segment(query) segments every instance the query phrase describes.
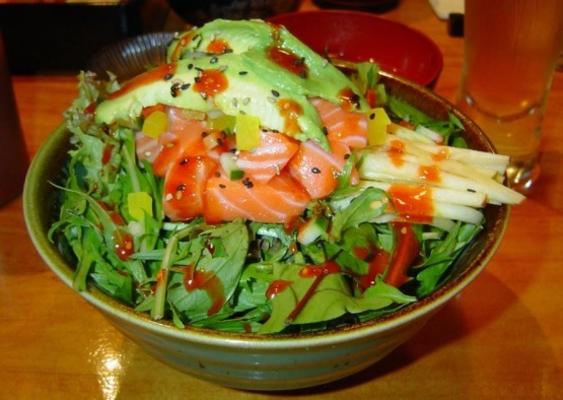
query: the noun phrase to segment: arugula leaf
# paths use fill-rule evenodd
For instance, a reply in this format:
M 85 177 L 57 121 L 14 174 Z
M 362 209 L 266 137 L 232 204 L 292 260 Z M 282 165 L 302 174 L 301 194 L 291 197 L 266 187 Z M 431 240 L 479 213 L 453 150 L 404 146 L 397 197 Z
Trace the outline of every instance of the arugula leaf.
M 220 295 L 226 302 L 230 299 L 237 287 L 242 271 L 248 249 L 248 231 L 245 225 L 239 220 L 231 223 L 222 225 L 203 232 L 199 235 L 200 240 L 207 241 L 213 239 L 220 239 L 225 253 L 219 257 L 206 250 L 202 252 L 201 258 L 193 266 L 196 275 L 200 271 L 204 271 L 212 279 L 217 279 L 221 286 L 222 293 L 215 293 L 211 295 Z M 188 320 L 195 321 L 207 318 L 209 311 L 217 299 L 210 297 L 210 293 L 205 289 L 205 285 L 192 291 L 188 291 L 183 283 L 184 273 L 174 273 L 170 280 L 167 298 L 169 303 L 176 308 L 181 315 Z
M 418 272 L 416 276 L 419 286 L 417 289 L 417 295 L 421 297 L 426 296 L 436 289 L 436 287 L 446 272 L 460 254 L 463 249 L 478 233 L 483 226 L 457 222 L 453 229 L 447 235 L 442 241 L 438 242 L 437 246 L 432 249 L 423 264 L 417 267 Z
M 339 241 L 344 230 L 355 227 L 364 222 L 369 222 L 383 213 L 387 205 L 387 198 L 385 192 L 379 189 L 369 187 L 364 190 L 359 196 L 352 200 L 349 206 L 335 214 L 330 231 L 330 235 L 335 241 Z

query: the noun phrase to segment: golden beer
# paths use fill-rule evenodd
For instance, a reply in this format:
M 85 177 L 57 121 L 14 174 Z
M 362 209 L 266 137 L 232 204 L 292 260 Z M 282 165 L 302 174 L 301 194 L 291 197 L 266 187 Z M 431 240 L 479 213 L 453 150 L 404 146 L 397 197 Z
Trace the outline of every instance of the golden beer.
M 480 126 L 491 139 L 499 152 L 510 155 L 512 160 L 509 175 L 513 185 L 523 190 L 527 190 L 539 173 L 538 158 L 542 117 L 556 62 L 563 45 L 563 0 L 466 0 L 465 23 L 465 57 L 459 103 L 460 108 Z

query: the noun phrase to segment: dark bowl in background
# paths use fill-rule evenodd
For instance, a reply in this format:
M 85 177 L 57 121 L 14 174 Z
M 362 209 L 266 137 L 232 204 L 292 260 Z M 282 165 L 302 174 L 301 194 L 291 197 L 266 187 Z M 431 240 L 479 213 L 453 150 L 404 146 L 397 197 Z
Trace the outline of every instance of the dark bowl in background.
M 274 15 L 291 11 L 296 9 L 301 0 L 186 0 L 168 0 L 170 7 L 182 18 L 187 22 L 196 25 L 200 25 L 211 20 L 219 18 L 232 19 L 238 20 L 243 19 L 259 18 L 264 19 Z

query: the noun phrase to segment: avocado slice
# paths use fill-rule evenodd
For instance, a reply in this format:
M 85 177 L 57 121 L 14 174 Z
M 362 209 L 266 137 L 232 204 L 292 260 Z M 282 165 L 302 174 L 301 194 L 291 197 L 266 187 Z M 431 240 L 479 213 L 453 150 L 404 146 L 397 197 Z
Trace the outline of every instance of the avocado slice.
M 97 107 L 96 114 L 97 121 L 109 124 L 116 120 L 139 117 L 143 107 L 162 104 L 205 112 L 217 108 L 229 115 L 248 114 L 259 118 L 262 127 L 283 132 L 300 140 L 314 140 L 326 149 L 330 149 L 319 116 L 308 98 L 319 97 L 337 104 L 342 104 L 345 92 L 348 99 L 353 96 L 353 107 L 359 111 L 367 111 L 368 107 L 355 84 L 329 62 L 302 43 L 283 27 L 271 25 L 260 20 L 240 21 L 216 20 L 201 27 L 184 33 L 171 43 L 168 49 L 169 62 L 133 79 Z M 213 93 L 202 93 L 200 80 L 212 73 L 225 87 Z M 209 54 L 207 47 L 215 41 L 220 41 L 220 46 L 213 46 L 208 49 L 222 48 L 222 54 Z M 220 84 L 211 78 L 211 86 Z
M 262 73 L 268 73 L 271 79 L 280 79 L 282 74 L 288 79 L 293 79 L 297 85 L 306 89 L 306 95 L 310 97 L 320 97 L 335 104 L 340 104 L 342 100 L 342 90 L 351 89 L 358 97 L 357 110 L 366 112 L 368 107 L 359 89 L 339 70 L 324 58 L 312 50 L 293 35 L 283 26 L 270 24 L 260 20 L 238 21 L 219 19 L 208 23 L 200 28 L 191 31 L 192 39 L 178 51 L 177 47 L 181 42 L 180 37 L 170 44 L 167 52 L 169 61 L 176 61 L 170 58 L 174 54 L 181 59 L 191 58 L 206 52 L 210 43 L 216 40 L 223 40 L 229 47 L 230 51 L 236 54 L 246 54 L 251 52 L 258 65 L 262 64 Z M 307 70 L 307 77 L 301 77 L 276 64 L 268 55 L 268 50 L 277 48 L 287 52 L 305 65 Z
M 260 119 L 262 127 L 290 134 L 287 130 L 288 120 L 280 103 L 284 100 L 294 102 L 302 111 L 294 117 L 299 129 L 293 136 L 302 141 L 310 139 L 317 141 L 324 148 L 329 149 L 328 142 L 322 130 L 319 115 L 303 93 L 293 93 L 286 89 L 278 86 L 274 82 L 250 69 L 256 64 L 245 55 L 226 54 L 220 57 L 214 56 L 204 56 L 197 59 L 181 60 L 174 64 L 166 64 L 160 67 L 163 71 L 150 71 L 135 78 L 96 107 L 96 122 L 109 124 L 117 120 L 135 118 L 139 116 L 144 107 L 161 104 L 204 112 L 218 108 L 228 115 L 246 114 L 256 116 Z M 208 70 L 221 74 L 226 82 L 225 89 L 209 97 L 197 89 L 197 82 Z

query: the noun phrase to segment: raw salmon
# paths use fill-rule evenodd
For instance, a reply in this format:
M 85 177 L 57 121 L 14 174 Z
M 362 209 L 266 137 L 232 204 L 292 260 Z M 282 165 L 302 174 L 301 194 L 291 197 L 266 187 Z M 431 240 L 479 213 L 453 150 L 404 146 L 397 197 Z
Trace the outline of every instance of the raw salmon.
M 367 144 L 367 119 L 366 114 L 343 110 L 340 106 L 331 103 L 325 100 L 316 98 L 311 101 L 317 110 L 323 124 L 327 131 L 329 141 L 334 142 L 338 141 L 343 143 L 354 149 L 364 148 Z
M 202 215 L 204 210 L 204 195 L 208 178 L 217 170 L 217 163 L 208 157 L 204 156 L 199 156 L 185 155 L 174 162 L 168 169 L 165 176 L 163 199 L 164 214 L 174 221 L 190 219 Z
M 237 162 L 238 167 L 245 172 L 245 176 L 247 176 L 254 181 L 259 182 L 267 182 L 275 176 L 279 174 L 298 150 L 299 144 L 294 140 L 283 134 L 266 130 L 262 130 L 260 138 L 260 146 L 251 151 L 241 151 L 238 157 Z
M 243 180 L 231 181 L 222 173 L 218 176 L 212 176 L 207 182 L 204 214 L 205 220 L 209 223 L 218 223 L 222 221 L 229 221 L 239 218 L 268 223 L 288 223 L 294 218 L 302 214 L 310 200 L 307 194 L 300 185 L 293 180 L 287 173 L 285 172 L 275 176 L 267 183 L 255 182 L 247 178 Z
M 337 178 L 342 169 L 343 161 L 336 158 L 334 154 L 331 154 L 324 150 L 312 140 L 305 141 L 307 142 L 302 142 L 296 154 L 289 162 L 289 169 L 290 173 L 305 189 L 313 199 L 323 198 L 331 194 L 335 189 L 337 185 Z

